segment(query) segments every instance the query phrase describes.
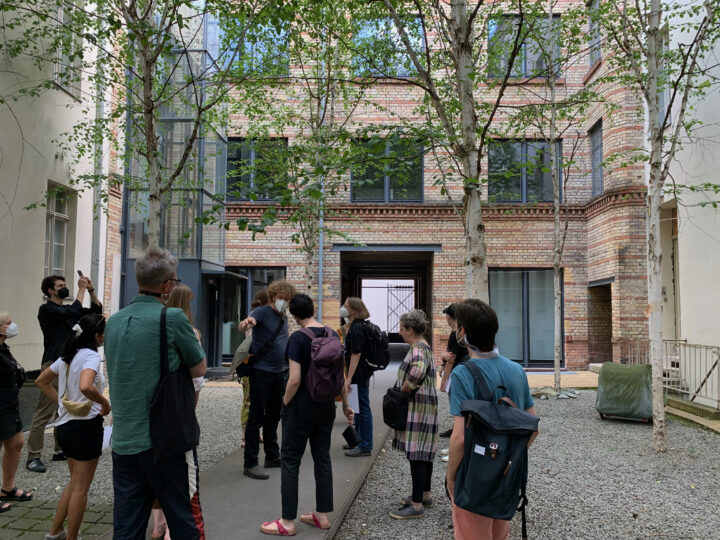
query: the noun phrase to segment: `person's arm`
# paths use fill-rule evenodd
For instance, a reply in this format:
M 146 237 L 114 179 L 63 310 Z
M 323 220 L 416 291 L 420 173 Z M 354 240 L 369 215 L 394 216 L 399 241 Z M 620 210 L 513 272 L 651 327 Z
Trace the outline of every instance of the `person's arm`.
M 408 394 L 415 390 L 420 385 L 423 383 L 427 373 L 427 364 L 424 356 L 418 347 L 412 347 L 412 355 L 411 364 L 407 372 L 406 378 L 401 387 L 401 392 Z
M 181 362 L 187 367 L 192 378 L 205 376 L 207 366 L 205 354 L 188 319 L 182 311 L 178 308 L 170 308 L 167 313 L 168 317 L 167 322 L 168 336 L 169 338 L 171 330 L 174 335 L 174 345 L 178 353 Z
M 454 489 L 457 472 L 464 456 L 464 427 L 465 419 L 461 416 L 454 416 L 453 430 L 449 442 L 449 454 L 446 478 L 447 488 L 452 502 L 454 503 Z
M 347 385 L 343 385 L 341 393 L 343 412 L 347 420 L 349 425 L 352 425 L 354 417 L 354 410 L 350 407 L 349 402 L 348 394 L 349 390 Z
M 539 434 L 539 429 L 535 432 L 534 432 L 527 444 L 528 448 L 530 447 Z M 534 405 L 524 411 L 535 416 L 537 416 L 536 410 L 534 406 Z
M 202 358 L 201 362 L 189 368 L 189 372 L 192 378 L 205 376 L 207 365 L 206 358 Z
M 46 396 L 54 403 L 58 403 L 58 392 L 52 385 L 53 381 L 58 378 L 58 374 L 48 367 L 36 378 L 35 383 Z
M 348 388 L 351 381 L 358 367 L 361 356 L 361 352 L 354 354 L 352 354 L 350 360 L 350 364 L 348 368 L 348 377 L 347 375 Z
M 80 391 L 90 400 L 101 405 L 100 415 L 105 416 L 110 413 L 111 409 L 110 403 L 94 384 L 94 380 L 98 372 L 93 369 L 87 368 L 82 370 L 80 378 L 79 387 Z
M 87 283 L 87 291 L 90 295 L 91 302 L 89 310 L 88 309 L 89 313 L 93 313 L 102 314 L 102 304 L 97 296 L 95 288 L 92 282 L 88 278 Z
M 238 324 L 238 330 L 244 332 L 256 326 L 257 322 L 255 318 L 250 316 L 243 320 Z
M 450 352 L 446 352 L 442 354 L 445 361 L 441 382 L 440 389 L 442 392 L 446 392 L 447 382 L 454 366 L 455 358 L 455 354 Z
M 301 381 L 301 364 L 293 359 L 289 359 L 289 377 L 286 386 L 285 393 L 283 399 L 283 403 L 286 407 L 295 396 L 299 388 Z

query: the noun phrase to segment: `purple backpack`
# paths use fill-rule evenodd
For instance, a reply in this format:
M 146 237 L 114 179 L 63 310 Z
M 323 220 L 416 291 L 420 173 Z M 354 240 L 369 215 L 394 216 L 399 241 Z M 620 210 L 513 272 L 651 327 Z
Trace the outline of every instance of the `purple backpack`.
M 310 355 L 311 361 L 304 380 L 306 388 L 312 400 L 320 403 L 333 401 L 341 392 L 345 382 L 344 373 L 344 358 L 343 349 L 339 337 L 329 328 L 325 326 L 325 334 L 318 336 L 309 328 L 305 328 L 300 331 L 311 339 Z

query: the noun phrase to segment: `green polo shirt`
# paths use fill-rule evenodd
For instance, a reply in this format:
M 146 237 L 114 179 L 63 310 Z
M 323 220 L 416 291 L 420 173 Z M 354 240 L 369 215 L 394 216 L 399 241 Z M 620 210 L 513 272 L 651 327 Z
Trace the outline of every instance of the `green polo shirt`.
M 139 295 L 128 306 L 114 314 L 107 320 L 104 351 L 106 358 L 113 418 L 112 448 L 117 454 L 130 455 L 139 453 L 151 448 L 149 424 L 149 413 L 150 403 L 160 377 L 160 316 L 163 305 L 152 296 Z M 167 330 L 169 366 L 171 371 L 177 370 L 181 362 L 189 368 L 199 364 L 205 356 L 188 319 L 180 308 L 168 308 L 167 313 Z

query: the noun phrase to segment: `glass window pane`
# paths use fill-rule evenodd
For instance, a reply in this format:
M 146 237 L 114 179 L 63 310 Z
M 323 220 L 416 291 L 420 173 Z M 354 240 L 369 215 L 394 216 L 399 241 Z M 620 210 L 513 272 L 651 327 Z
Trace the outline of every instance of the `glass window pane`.
M 222 355 L 232 355 L 245 338 L 245 333 L 238 330 L 238 323 L 245 317 L 244 310 L 247 303 L 247 281 L 243 279 L 233 279 L 229 277 L 225 277 L 224 307 L 223 318 Z
M 275 195 L 281 195 L 283 190 L 287 187 L 287 172 L 285 168 L 286 158 L 287 138 L 274 138 L 266 140 L 257 140 L 254 144 L 254 160 L 252 164 L 252 184 L 258 199 L 271 199 Z
M 592 196 L 594 197 L 600 195 L 603 191 L 603 175 L 602 162 L 603 158 L 602 135 L 602 122 L 600 121 L 590 131 L 591 156 L 592 170 Z
M 55 219 L 54 228 L 54 244 L 60 244 L 64 245 L 65 241 L 66 223 L 59 219 Z
M 527 169 L 526 173 L 527 185 L 527 202 L 548 202 L 553 200 L 553 186 L 551 168 L 551 157 L 548 143 L 543 142 L 529 142 L 527 145 Z
M 423 175 L 423 146 L 413 141 L 401 141 L 391 147 L 391 164 L 388 169 L 388 175 L 390 183 L 390 201 L 422 201 Z
M 529 347 L 530 361 L 552 361 L 554 357 L 554 301 L 553 270 L 530 270 L 528 275 Z
M 491 304 L 497 314 L 499 323 L 499 330 L 496 336 L 496 344 L 501 354 L 510 359 L 523 362 L 523 354 L 522 272 L 497 270 L 489 273 L 489 288 Z
M 489 165 L 488 182 L 488 192 L 490 202 L 522 202 L 522 170 L 523 166 L 522 143 L 513 141 L 491 142 L 488 147 L 488 161 Z
M 280 77 L 289 75 L 289 58 L 287 46 L 288 39 L 286 30 L 269 24 L 256 24 L 251 36 L 250 34 L 243 44 L 243 50 L 242 59 L 246 72 L 252 72 L 253 77 Z
M 58 214 L 67 215 L 67 197 L 66 193 L 58 191 L 54 194 L 53 198 L 54 200 L 54 204 L 53 211 Z
M 163 241 L 162 246 L 180 258 L 191 258 L 196 256 L 196 234 L 197 226 L 194 220 L 197 215 L 197 196 L 195 192 L 189 191 L 172 191 L 169 204 L 163 204 L 163 208 L 161 224 L 161 237 Z
M 386 142 L 382 140 L 356 142 L 356 147 L 359 151 L 351 174 L 352 200 L 357 201 L 385 201 L 385 166 L 386 162 L 385 155 Z
M 509 60 L 517 30 L 517 23 L 514 17 L 502 16 L 490 20 L 489 25 L 488 60 L 488 69 L 490 77 L 500 78 L 504 77 L 508 67 Z M 511 77 L 522 77 L 524 71 L 522 54 L 518 54 L 515 58 L 511 73 Z
M 148 201 L 148 191 L 130 191 L 129 196 L 129 211 L 128 227 L 129 241 L 129 258 L 139 258 L 144 252 L 148 237 L 148 226 L 147 219 L 148 211 L 147 207 Z

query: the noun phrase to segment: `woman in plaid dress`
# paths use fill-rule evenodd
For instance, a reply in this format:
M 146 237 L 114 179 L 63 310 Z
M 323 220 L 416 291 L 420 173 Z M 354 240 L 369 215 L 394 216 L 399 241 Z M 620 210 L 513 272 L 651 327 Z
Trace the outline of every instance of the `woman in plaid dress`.
M 396 519 L 423 518 L 425 508 L 433 504 L 430 493 L 433 464 L 437 448 L 438 418 L 436 384 L 436 373 L 432 351 L 424 337 L 429 325 L 425 312 L 416 309 L 400 317 L 399 332 L 404 341 L 411 346 L 398 371 L 397 385 L 402 391 L 410 396 L 408 417 L 405 431 L 395 431 L 392 446 L 396 449 L 404 452 L 410 463 L 412 482 L 412 495 L 403 500 L 403 506 L 389 514 Z

